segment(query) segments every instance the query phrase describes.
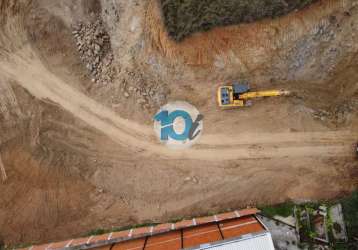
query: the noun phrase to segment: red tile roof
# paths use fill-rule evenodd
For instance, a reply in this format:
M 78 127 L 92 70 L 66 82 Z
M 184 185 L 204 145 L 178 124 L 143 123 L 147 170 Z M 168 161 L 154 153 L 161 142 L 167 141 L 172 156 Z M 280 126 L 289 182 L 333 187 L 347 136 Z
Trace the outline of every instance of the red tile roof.
M 189 228 L 183 231 L 183 244 L 184 248 L 187 248 L 196 246 L 210 242 L 218 241 L 223 240 L 219 228 L 216 224 L 211 224 L 207 225 L 203 225 L 196 227 Z
M 219 223 L 219 226 L 224 237 L 225 238 L 231 238 L 251 233 L 255 233 L 258 232 L 263 231 L 263 227 L 258 221 L 255 217 L 251 216 L 250 217 L 246 217 L 239 219 L 241 220 L 236 220 L 224 221 Z
M 130 231 L 131 230 L 125 230 L 127 231 L 114 232 L 112 235 L 112 239 L 117 239 L 121 240 L 122 239 L 127 239 L 131 237 L 129 237 Z
M 138 228 L 133 229 L 131 237 L 135 238 L 143 236 L 150 234 L 151 234 L 152 230 L 153 232 L 152 226 L 148 227 L 144 227 Z
M 196 221 L 198 225 L 204 224 L 212 222 L 215 222 L 215 217 L 213 216 L 209 216 L 205 217 L 197 218 Z
M 183 247 L 193 247 L 193 246 L 216 241 L 233 237 L 237 237 L 244 234 L 265 231 L 265 229 L 258 220 L 253 216 L 260 211 L 255 209 L 247 209 L 188 220 L 184 220 L 176 223 L 170 223 L 153 226 L 138 228 L 134 228 L 130 230 L 110 233 L 48 244 L 27 248 L 27 250 L 50 250 L 69 249 L 73 248 L 80 249 L 110 250 L 112 246 L 112 250 L 134 250 L 138 249 L 155 250 L 171 250 L 180 249 Z
M 187 228 L 193 226 L 194 226 L 197 224 L 195 223 L 194 222 L 195 219 L 191 219 L 193 220 L 185 220 L 175 223 L 175 228 L 173 229 L 178 229 Z
M 144 247 L 145 242 L 145 238 L 140 238 L 140 239 L 125 241 L 121 243 L 115 244 L 112 249 L 113 250 L 130 250 L 128 249 L 135 250 L 142 250 Z
M 182 240 L 181 239 L 181 235 L 180 231 L 173 231 L 163 234 L 156 235 L 148 238 L 147 245 L 146 243 L 145 250 L 168 250 L 170 249 L 177 250 L 181 249 L 181 244 Z
M 162 224 L 155 226 L 154 226 L 153 230 L 153 234 L 155 233 L 159 233 L 166 232 L 172 230 L 173 227 L 174 229 L 174 224 L 172 223 L 165 223 L 167 224 Z
M 216 216 L 219 221 L 226 220 L 226 219 L 230 219 L 238 217 L 238 212 L 229 212 L 227 213 L 219 214 Z

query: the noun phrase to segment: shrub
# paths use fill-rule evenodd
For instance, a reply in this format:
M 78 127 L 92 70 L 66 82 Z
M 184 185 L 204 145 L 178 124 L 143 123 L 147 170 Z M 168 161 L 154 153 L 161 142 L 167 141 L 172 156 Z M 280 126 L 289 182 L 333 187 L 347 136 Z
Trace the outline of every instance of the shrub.
M 358 191 L 354 191 L 351 196 L 346 198 L 342 200 L 343 212 L 347 228 L 347 232 L 350 239 L 354 237 L 358 237 Z
M 286 202 L 278 205 L 273 206 L 269 206 L 260 208 L 262 212 L 262 214 L 268 217 L 273 217 L 276 215 L 282 216 L 283 217 L 287 217 L 293 214 L 294 203 L 290 202 Z

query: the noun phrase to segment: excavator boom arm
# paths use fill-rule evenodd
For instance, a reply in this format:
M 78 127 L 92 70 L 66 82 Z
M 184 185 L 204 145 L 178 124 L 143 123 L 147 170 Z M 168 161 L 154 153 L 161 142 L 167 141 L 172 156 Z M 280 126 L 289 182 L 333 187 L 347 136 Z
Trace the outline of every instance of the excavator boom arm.
M 263 97 L 270 97 L 274 96 L 289 95 L 289 91 L 281 90 L 270 90 L 266 91 L 263 91 L 249 92 L 241 94 L 239 99 L 246 100 L 244 99 L 249 99 Z

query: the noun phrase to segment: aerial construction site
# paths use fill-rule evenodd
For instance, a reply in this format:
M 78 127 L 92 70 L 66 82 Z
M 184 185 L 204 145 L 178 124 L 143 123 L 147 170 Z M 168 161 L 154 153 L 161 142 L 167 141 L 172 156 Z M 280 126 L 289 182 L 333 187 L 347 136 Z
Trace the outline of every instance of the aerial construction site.
M 17 246 L 22 243 L 39 244 L 79 237 L 93 230 L 148 223 L 159 223 L 243 208 L 273 205 L 288 201 L 301 202 L 338 199 L 356 190 L 358 182 L 358 163 L 356 152 L 358 137 L 358 2 L 354 0 L 285 0 L 262 1 L 228 0 L 222 1 L 128 0 L 0 0 L 0 245 Z M 167 117 L 155 115 L 165 104 L 186 102 L 195 108 L 197 116 L 184 124 L 193 126 L 186 136 L 196 142 L 182 148 L 184 141 L 172 147 L 160 141 L 168 137 L 180 139 L 183 134 L 174 136 L 172 130 L 165 130 L 165 136 L 158 138 L 154 117 L 164 125 Z

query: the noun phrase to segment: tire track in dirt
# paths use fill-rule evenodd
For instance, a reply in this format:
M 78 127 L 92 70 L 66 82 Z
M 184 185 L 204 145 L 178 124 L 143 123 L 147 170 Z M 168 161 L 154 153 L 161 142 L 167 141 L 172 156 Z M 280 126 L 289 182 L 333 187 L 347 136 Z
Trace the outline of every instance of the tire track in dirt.
M 230 136 L 223 134 L 208 135 L 201 140 L 201 144 L 208 145 L 215 145 L 219 146 L 224 145 L 233 145 L 253 144 L 257 143 L 260 144 L 264 144 L 283 143 L 281 142 L 290 143 L 332 143 L 343 142 L 351 139 L 353 132 L 348 130 L 342 130 L 340 131 L 314 132 L 307 132 L 267 133 L 260 133 L 258 137 L 256 133 L 240 133 L 240 136 Z M 217 140 L 218 136 L 222 138 L 221 140 Z
M 27 60 L 33 54 L 30 48 L 26 47 L 15 54 L 9 55 L 12 61 L 1 62 L 0 69 L 8 77 L 16 79 L 18 83 L 36 97 L 40 99 L 47 99 L 56 103 L 76 117 L 105 134 L 118 144 L 124 147 L 130 147 L 139 155 L 146 157 L 154 155 L 163 158 L 186 159 L 202 159 L 216 161 L 234 159 L 279 158 L 293 157 L 334 156 L 348 156 L 352 154 L 350 148 L 353 142 L 352 137 L 357 134 L 349 131 L 310 132 L 306 133 L 252 134 L 241 134 L 237 136 L 217 135 L 218 134 L 203 135 L 201 142 L 196 147 L 181 151 L 173 151 L 159 144 L 155 137 L 153 129 L 122 118 L 108 108 L 75 89 L 47 70 L 38 58 L 32 56 L 32 63 Z M 256 148 L 258 144 L 264 146 Z M 329 145 L 321 145 L 321 143 Z

